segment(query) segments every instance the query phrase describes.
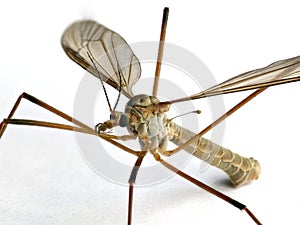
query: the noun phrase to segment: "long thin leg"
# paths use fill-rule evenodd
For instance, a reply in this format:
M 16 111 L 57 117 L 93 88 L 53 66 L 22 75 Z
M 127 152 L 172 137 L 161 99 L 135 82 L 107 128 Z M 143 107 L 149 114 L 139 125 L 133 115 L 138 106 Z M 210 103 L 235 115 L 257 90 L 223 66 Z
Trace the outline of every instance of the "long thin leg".
M 200 137 L 202 136 L 214 127 L 218 125 L 220 123 L 225 119 L 231 115 L 255 97 L 264 91 L 267 87 L 259 89 L 258 90 L 254 92 L 244 99 L 221 116 L 211 124 L 209 125 L 199 133 L 183 144 L 172 150 L 168 150 L 164 152 L 162 152 L 164 155 L 169 156 L 174 154 L 178 152 L 186 147 L 190 144 L 192 143 Z
M 167 7 L 165 8 L 164 9 L 162 23 L 161 28 L 160 41 L 158 54 L 157 59 L 155 74 L 153 89 L 152 95 L 155 97 L 157 96 L 158 86 L 159 79 L 161 67 L 161 63 L 163 55 L 164 44 L 166 32 L 167 24 L 169 10 Z
M 104 133 L 99 133 L 95 132 L 92 128 L 85 124 L 62 112 L 57 109 L 38 99 L 33 96 L 28 94 L 24 92 L 18 98 L 7 119 L 3 120 L 0 125 L 0 139 L 3 134 L 8 124 L 21 125 L 27 125 L 44 127 L 51 128 L 61 129 L 79 132 L 86 133 L 98 136 L 103 139 L 127 152 L 137 156 L 139 155 L 139 151 L 135 151 L 123 145 L 118 142 L 113 140 L 110 136 Z M 24 98 L 37 105 L 57 115 L 78 126 L 78 127 L 62 124 L 48 122 L 42 121 L 18 119 L 11 119 L 20 104 L 20 101 Z
M 73 126 L 64 124 L 56 123 L 51 122 L 34 120 L 20 119 L 4 119 L 3 122 L 3 124 L 9 125 L 7 124 L 15 125 L 19 125 L 36 126 L 48 128 L 60 129 L 65 130 L 73 131 L 90 134 L 98 136 L 98 135 L 99 134 L 92 130 L 80 127 Z
M 4 119 L 2 123 L 6 125 L 8 124 L 17 125 L 23 125 L 36 126 L 48 128 L 60 129 L 78 132 L 85 133 L 93 135 L 98 136 L 108 142 L 131 154 L 138 156 L 140 152 L 141 151 L 135 151 L 113 140 L 109 137 L 107 137 L 107 134 L 98 133 L 91 129 L 82 128 L 58 123 L 54 123 L 50 122 L 33 120 L 15 119 Z
M 144 158 L 147 153 L 147 149 L 149 148 L 149 143 L 146 143 L 139 155 L 131 172 L 131 174 L 128 182 L 129 184 L 129 192 L 128 209 L 128 225 L 131 225 L 132 217 L 133 199 L 133 194 L 134 184 L 136 180 L 137 174 L 141 164 Z
M 7 119 L 11 119 L 16 111 L 20 103 L 23 98 L 28 100 L 33 103 L 55 114 L 80 127 L 88 129 L 92 129 L 90 127 L 83 123 L 79 121 L 64 113 L 57 109 L 38 99 L 33 96 L 28 94 L 24 92 L 18 98 L 10 113 L 7 118 Z M 0 128 L 0 139 L 6 129 L 7 125 L 6 123 L 2 122 L 1 121 Z
M 153 154 L 154 158 L 158 161 L 164 166 L 175 173 L 176 173 L 180 176 L 191 182 L 197 186 L 203 189 L 220 198 L 237 208 L 241 210 L 245 210 L 247 213 L 253 220 L 257 225 L 261 225 L 261 223 L 247 207 L 243 204 L 218 191 L 203 183 L 199 181 L 185 173 L 181 171 L 167 162 L 160 158 L 158 154 L 157 155 Z

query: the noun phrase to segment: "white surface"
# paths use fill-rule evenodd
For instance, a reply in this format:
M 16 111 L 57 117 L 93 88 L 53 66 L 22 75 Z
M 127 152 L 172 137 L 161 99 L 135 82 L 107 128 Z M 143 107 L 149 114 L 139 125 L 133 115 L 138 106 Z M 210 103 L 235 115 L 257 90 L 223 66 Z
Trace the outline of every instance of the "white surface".
M 189 49 L 203 60 L 220 82 L 236 74 L 263 66 L 277 60 L 292 57 L 300 54 L 300 39 L 298 5 L 293 1 L 282 1 L 278 3 L 271 1 L 252 1 L 248 4 L 240 1 L 215 1 L 195 3 L 191 1 L 176 2 L 168 1 L 156 3 L 143 1 L 58 1 L 46 2 L 34 1 L 6 1 L 1 7 L 0 19 L 1 31 L 0 77 L 1 81 L 0 96 L 0 118 L 6 117 L 18 96 L 25 91 L 49 103 L 63 111 L 72 114 L 72 106 L 77 86 L 84 71 L 66 57 L 60 46 L 60 36 L 70 22 L 83 18 L 92 18 L 119 32 L 129 43 L 147 40 L 158 40 L 162 10 L 165 5 L 170 7 L 167 41 Z M 21 224 L 126 224 L 127 204 L 127 188 L 109 182 L 96 175 L 86 164 L 79 153 L 72 133 L 27 127 L 16 127 L 10 126 L 0 141 L 0 225 Z M 227 120 L 223 145 L 246 156 L 253 156 L 261 162 L 262 172 L 260 179 L 244 187 L 235 189 L 228 186 L 222 173 L 212 169 L 203 174 L 199 172 L 199 161 L 193 160 L 186 169 L 193 175 L 247 205 L 264 224 L 295 224 L 298 219 L 298 209 L 300 204 L 298 175 L 299 147 L 299 84 L 295 83 L 270 89 Z M 174 178 L 158 185 L 137 189 L 134 198 L 133 224 L 253 224 L 247 215 L 179 178 Z M 27 103 L 22 105 L 15 118 L 35 118 L 54 121 L 62 121 Z M 241 96 L 233 94 L 225 97 L 226 106 L 230 107 Z

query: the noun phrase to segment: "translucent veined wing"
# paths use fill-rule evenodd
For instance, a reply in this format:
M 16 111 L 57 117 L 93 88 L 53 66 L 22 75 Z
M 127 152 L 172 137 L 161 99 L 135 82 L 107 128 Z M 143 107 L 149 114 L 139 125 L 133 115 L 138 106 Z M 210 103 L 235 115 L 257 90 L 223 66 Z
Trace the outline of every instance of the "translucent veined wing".
M 62 47 L 68 56 L 82 67 L 97 77 L 101 76 L 102 80 L 115 88 L 119 90 L 121 84 L 121 89 L 123 94 L 128 97 L 133 97 L 132 86 L 139 80 L 141 73 L 141 67 L 138 59 L 124 39 L 118 34 L 101 25 L 94 21 L 88 20 L 83 21 L 75 22 L 69 26 L 63 34 L 61 41 Z M 97 71 L 88 55 L 89 54 L 97 67 Z
M 265 67 L 247 72 L 243 73 L 210 88 L 206 90 L 188 97 L 183 98 L 170 101 L 168 102 L 171 103 L 180 102 L 190 100 L 223 94 L 249 90 L 254 89 L 287 83 L 290 82 L 300 81 L 300 56 L 295 57 L 283 60 L 277 61 Z

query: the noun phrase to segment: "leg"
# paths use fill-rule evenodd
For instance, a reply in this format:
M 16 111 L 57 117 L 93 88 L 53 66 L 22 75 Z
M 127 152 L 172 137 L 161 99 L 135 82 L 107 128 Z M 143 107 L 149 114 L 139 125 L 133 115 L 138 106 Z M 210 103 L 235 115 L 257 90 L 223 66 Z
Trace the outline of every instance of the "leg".
M 90 134 L 98 136 L 98 133 L 97 133 L 92 130 L 80 127 L 72 126 L 64 124 L 54 123 L 50 122 L 33 120 L 19 119 L 4 119 L 2 123 L 0 123 L 5 125 L 3 126 L 7 126 L 8 124 L 17 125 L 21 125 L 36 126 L 50 128 L 61 129 L 66 130 L 73 131 Z
M 7 120 L 11 119 L 16 111 L 20 103 L 23 98 L 28 100 L 33 103 L 55 114 L 80 127 L 88 129 L 92 129 L 90 127 L 81 122 L 62 112 L 44 102 L 24 92 L 18 98 L 15 104 L 7 118 Z M 3 121 L 0 125 L 0 139 L 3 134 L 4 133 L 7 126 L 7 125 L 8 124 Z
M 128 183 L 129 183 L 129 193 L 128 210 L 128 225 L 131 225 L 132 218 L 132 214 L 133 198 L 133 189 L 134 185 L 137 175 L 137 173 L 144 158 L 147 152 L 148 151 L 141 151 L 132 170 Z
M 136 180 L 137 174 L 141 164 L 146 154 L 150 144 L 148 143 L 146 143 L 139 155 L 133 168 L 128 182 L 129 184 L 129 193 L 128 210 L 128 225 L 131 225 L 132 217 L 133 199 L 133 190 L 134 184 Z
M 104 135 L 108 138 L 124 141 L 130 140 L 134 140 L 137 139 L 137 136 L 131 135 L 123 135 L 121 136 L 113 135 L 105 133 L 99 133 L 102 134 L 106 134 Z
M 168 8 L 164 8 L 163 16 L 162 21 L 160 37 L 160 41 L 158 53 L 156 65 L 155 76 L 154 81 L 152 94 L 154 97 L 157 96 L 158 86 L 159 79 L 161 67 L 161 65 L 163 54 L 164 45 L 166 32 L 169 10 Z
M 49 128 L 62 129 L 66 130 L 79 132 L 86 133 L 98 136 L 103 139 L 118 147 L 127 152 L 137 156 L 139 155 L 139 151 L 135 151 L 113 140 L 109 135 L 102 133 L 97 133 L 91 128 L 87 125 L 62 112 L 57 109 L 38 99 L 24 92 L 20 95 L 10 113 L 7 119 L 3 120 L 0 125 L 0 139 L 3 134 L 8 124 L 21 125 L 27 125 L 45 127 Z M 20 103 L 23 98 L 24 98 L 37 105 L 63 118 L 77 126 L 73 126 L 62 124 L 48 122 L 42 121 L 29 120 L 11 119 L 12 118 Z
M 160 158 L 161 157 L 157 154 L 158 155 L 153 155 L 156 160 L 158 161 L 164 166 L 175 173 L 199 187 L 222 199 L 235 207 L 241 210 L 245 210 L 247 213 L 257 225 L 261 225 L 261 223 L 247 207 L 243 204 L 231 198 L 220 192 L 201 182 L 183 172 L 176 168 Z

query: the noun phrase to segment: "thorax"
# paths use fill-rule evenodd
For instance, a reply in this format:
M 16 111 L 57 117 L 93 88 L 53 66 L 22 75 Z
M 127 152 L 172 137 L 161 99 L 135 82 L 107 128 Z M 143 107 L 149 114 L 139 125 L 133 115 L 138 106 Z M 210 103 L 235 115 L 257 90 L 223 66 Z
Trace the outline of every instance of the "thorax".
M 169 110 L 169 105 L 164 106 L 160 104 L 159 100 L 156 97 L 144 95 L 136 95 L 129 100 L 125 107 L 125 113 L 127 116 L 127 128 L 130 133 L 136 135 L 141 139 L 148 137 L 150 138 L 154 136 L 161 136 L 166 134 L 166 129 L 167 117 L 165 113 Z

